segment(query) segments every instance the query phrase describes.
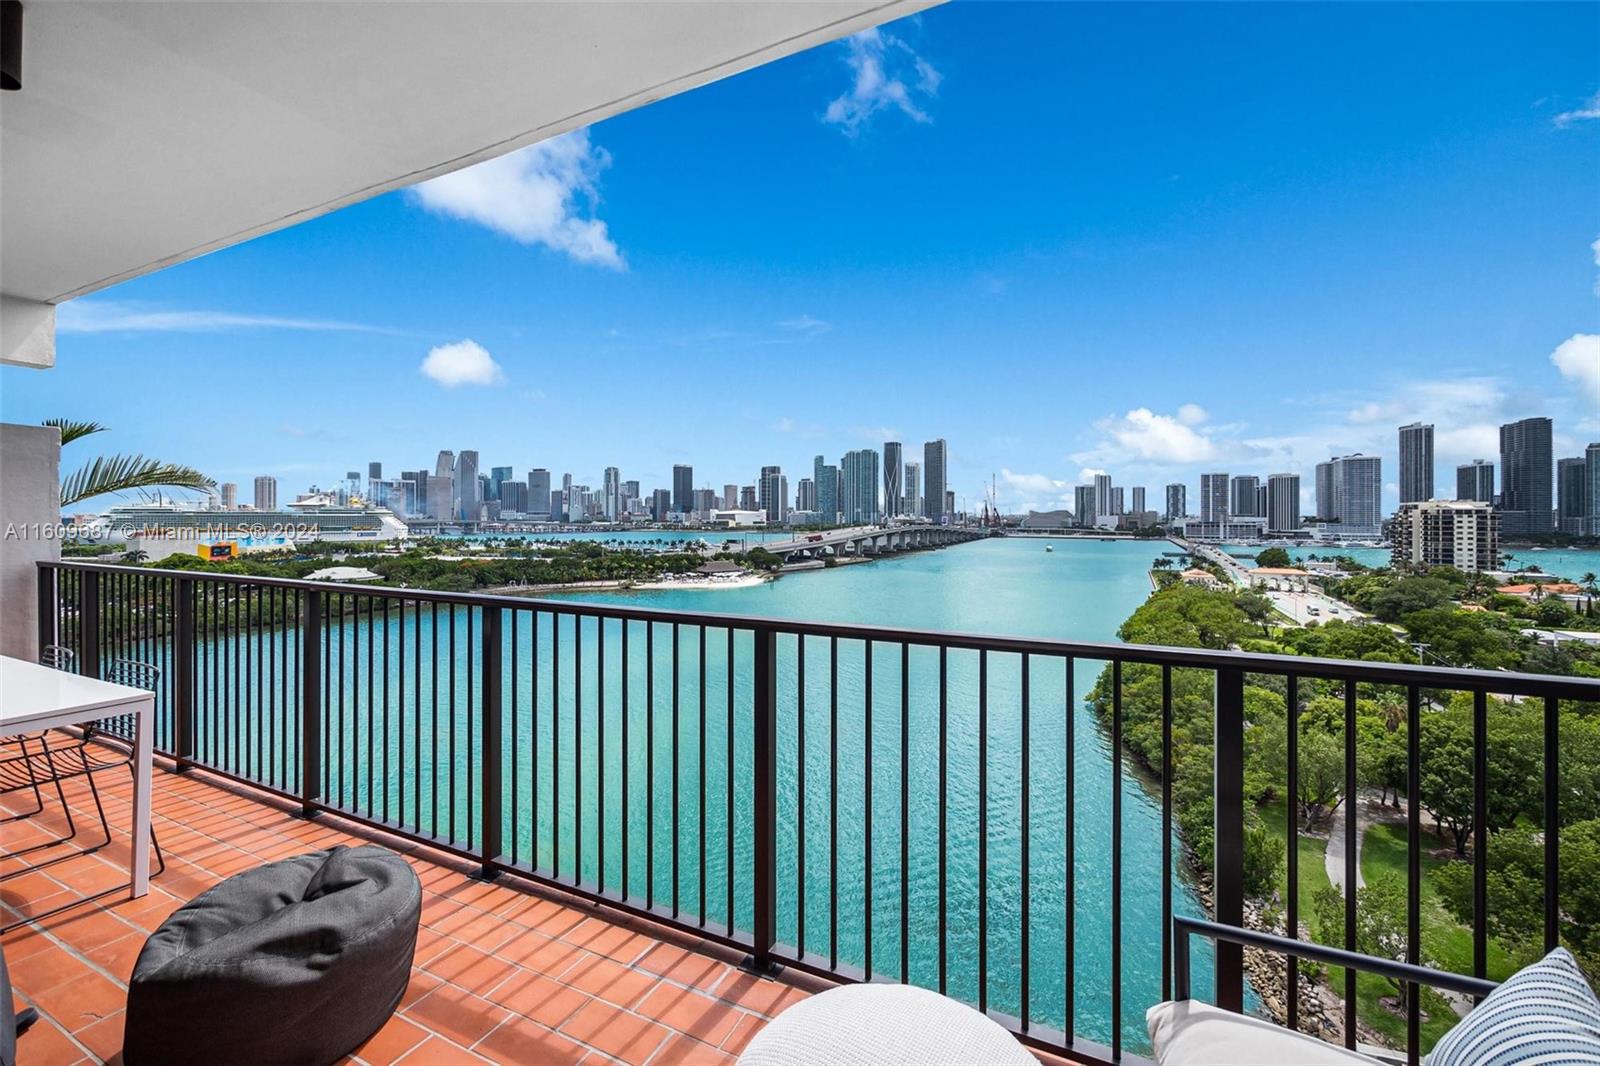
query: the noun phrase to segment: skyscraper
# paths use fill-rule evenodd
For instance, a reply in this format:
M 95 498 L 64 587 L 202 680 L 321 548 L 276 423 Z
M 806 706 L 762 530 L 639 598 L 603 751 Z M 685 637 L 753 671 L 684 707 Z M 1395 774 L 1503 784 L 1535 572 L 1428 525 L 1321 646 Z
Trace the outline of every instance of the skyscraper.
M 1417 423 L 1399 427 L 1399 503 L 1431 500 L 1434 495 L 1434 425 Z
M 904 502 L 901 514 L 910 517 L 917 517 L 923 514 L 923 507 L 921 491 L 921 464 L 917 462 L 906 462 L 904 466 L 904 481 L 903 486 Z
M 1300 480 L 1298 475 L 1285 473 L 1269 475 L 1266 486 L 1267 500 L 1267 531 L 1285 533 L 1298 530 L 1300 523 Z
M 947 484 L 947 442 L 943 439 L 925 442 L 923 465 L 925 516 L 937 524 L 945 519 Z
M 237 503 L 238 487 L 236 483 L 226 482 L 220 486 L 220 497 L 222 509 L 230 511 L 237 509 Z
M 1500 452 L 1502 533 L 1508 537 L 1520 535 L 1550 533 L 1553 523 L 1553 423 L 1549 417 L 1534 417 L 1500 426 Z
M 796 510 L 808 512 L 816 512 L 816 487 L 814 479 L 810 477 L 803 477 L 798 482 L 796 498 Z
M 739 488 L 739 505 L 738 509 L 748 511 L 758 510 L 758 497 L 756 485 L 746 485 Z
M 605 467 L 603 478 L 603 513 L 607 522 L 616 522 L 623 514 L 620 471 L 617 467 Z
M 1585 450 L 1587 484 L 1586 488 L 1585 535 L 1600 537 L 1600 443 L 1590 443 Z
M 1131 490 L 1131 512 L 1136 513 L 1143 512 L 1146 508 L 1146 489 L 1142 486 L 1134 486 Z
M 254 479 L 254 508 L 259 511 L 273 511 L 277 509 L 277 482 L 275 478 L 270 476 L 259 476 Z
M 441 477 L 454 477 L 455 454 L 449 450 L 440 450 L 436 462 L 435 475 Z
M 455 505 L 453 473 L 429 476 L 425 503 L 427 515 L 442 522 L 453 521 L 453 510 Z
M 902 478 L 903 474 L 903 451 L 901 442 L 885 442 L 882 459 L 883 468 L 883 491 L 882 512 L 884 516 L 896 516 L 901 512 L 903 500 Z
M 1589 480 L 1586 456 L 1558 459 L 1556 470 L 1557 496 L 1557 531 L 1574 536 L 1583 536 L 1587 525 Z
M 665 522 L 672 509 L 672 496 L 670 491 L 665 489 L 654 489 L 651 496 L 650 513 L 652 519 L 657 522 Z
M 738 485 L 729 483 L 724 485 L 723 492 L 723 508 L 730 510 L 738 509 Z
M 834 465 L 825 463 L 823 456 L 817 454 L 814 458 L 813 471 L 813 478 L 816 488 L 816 510 L 821 514 L 823 523 L 832 524 L 839 521 L 838 515 L 841 510 L 841 502 L 839 498 L 839 471 Z
M 1113 497 L 1113 483 L 1110 474 L 1098 474 L 1093 477 L 1094 497 L 1094 518 L 1097 520 L 1117 513 Z
M 490 479 L 490 493 L 488 499 L 501 500 L 501 486 L 507 481 L 514 480 L 514 472 L 512 467 L 506 466 L 499 466 L 491 468 Z
M 1233 476 L 1230 481 L 1229 516 L 1261 517 L 1257 507 L 1257 499 L 1260 480 L 1257 476 L 1247 475 Z
M 1224 522 L 1228 516 L 1230 478 L 1227 473 L 1210 473 L 1201 475 L 1200 494 L 1200 516 L 1203 522 Z
M 1317 516 L 1331 522 L 1330 532 L 1337 536 L 1355 539 L 1376 539 L 1382 535 L 1382 481 L 1380 457 L 1355 454 L 1332 459 L 1327 463 L 1333 516 L 1321 515 Z M 1319 478 L 1323 472 L 1319 463 Z
M 787 516 L 788 506 L 787 500 L 788 496 L 787 480 L 778 465 L 763 466 L 758 482 L 758 508 L 764 512 L 769 523 L 782 523 Z
M 1456 499 L 1492 503 L 1495 496 L 1495 468 L 1493 464 L 1478 458 L 1471 463 L 1458 465 L 1456 469 Z
M 1334 483 L 1333 479 L 1334 469 L 1331 461 L 1316 464 L 1314 489 L 1315 493 L 1316 517 L 1325 521 L 1337 520 Z
M 677 463 L 673 468 L 673 479 L 672 494 L 673 510 L 686 515 L 693 510 L 692 492 L 693 488 L 693 469 L 691 465 Z
M 548 516 L 551 493 L 551 478 L 549 470 L 545 468 L 535 468 L 530 470 L 527 479 L 530 512 L 535 516 Z
M 1074 489 L 1074 522 L 1076 526 L 1087 528 L 1094 524 L 1095 514 L 1095 490 L 1093 485 L 1076 485 Z
M 573 476 L 569 473 L 563 473 L 561 487 L 561 504 L 559 510 L 559 520 L 569 522 L 581 516 L 579 502 L 574 498 L 573 485 Z
M 845 454 L 840 467 L 844 482 L 844 491 L 841 507 L 845 524 L 871 524 L 879 521 L 878 498 L 878 475 L 879 455 L 874 449 L 862 449 Z
M 1186 492 L 1186 485 L 1181 483 L 1170 483 L 1165 488 L 1165 517 L 1169 520 L 1185 517 L 1187 513 Z
M 479 519 L 481 500 L 481 486 L 478 473 L 478 453 L 474 450 L 462 450 L 456 457 L 454 483 L 456 497 L 454 519 L 466 523 L 476 523 Z

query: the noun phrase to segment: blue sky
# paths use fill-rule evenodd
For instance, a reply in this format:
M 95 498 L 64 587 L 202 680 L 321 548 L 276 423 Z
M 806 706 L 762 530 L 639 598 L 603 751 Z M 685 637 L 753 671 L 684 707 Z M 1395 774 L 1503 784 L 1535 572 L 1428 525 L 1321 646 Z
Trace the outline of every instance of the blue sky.
M 1008 506 L 1051 506 L 1090 470 L 1108 470 L 1123 484 L 1197 483 L 1199 471 L 1303 472 L 1333 452 L 1378 451 L 1393 482 L 1396 426 L 1419 418 L 1437 423 L 1438 491 L 1451 492 L 1455 462 L 1494 455 L 1497 423 L 1536 413 L 1555 417 L 1560 455 L 1600 436 L 1600 6 L 955 4 L 708 86 L 418 190 L 391 194 L 64 306 L 54 371 L 3 370 L 0 411 L 8 421 L 91 417 L 115 428 L 100 444 L 197 465 L 222 482 L 276 473 L 286 494 L 381 459 L 387 470 L 431 466 L 438 449 L 477 448 L 485 465 L 544 466 L 596 486 L 607 464 L 651 488 L 669 484 L 672 463 L 692 462 L 699 484 L 752 483 L 761 464 L 782 463 L 794 483 L 817 453 L 944 436 L 951 444 L 953 489 L 974 503 L 992 474 Z

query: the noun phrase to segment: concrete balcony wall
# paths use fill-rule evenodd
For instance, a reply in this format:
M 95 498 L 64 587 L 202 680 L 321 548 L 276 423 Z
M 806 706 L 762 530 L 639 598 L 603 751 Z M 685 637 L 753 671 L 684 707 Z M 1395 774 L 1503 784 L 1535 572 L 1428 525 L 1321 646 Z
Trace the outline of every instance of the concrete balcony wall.
M 38 631 L 37 562 L 59 559 L 60 432 L 52 427 L 0 424 L 0 654 L 32 660 L 38 658 Z

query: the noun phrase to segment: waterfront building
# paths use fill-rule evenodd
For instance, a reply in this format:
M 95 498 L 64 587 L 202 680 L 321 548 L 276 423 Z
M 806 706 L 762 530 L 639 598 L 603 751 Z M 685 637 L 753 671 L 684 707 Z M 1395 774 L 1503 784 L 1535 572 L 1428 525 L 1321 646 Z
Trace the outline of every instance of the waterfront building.
M 1256 516 L 1244 516 L 1236 517 L 1225 515 L 1217 519 L 1209 520 L 1202 517 L 1186 519 L 1181 523 L 1182 535 L 1186 540 L 1211 542 L 1230 541 L 1250 541 L 1262 539 L 1268 519 Z
M 1553 525 L 1553 423 L 1549 417 L 1534 417 L 1502 425 L 1499 429 L 1502 531 L 1507 536 L 1550 533 Z
M 1434 495 L 1434 425 L 1417 422 L 1399 428 L 1399 500 L 1401 504 L 1432 499 Z
M 757 491 L 755 485 L 745 485 L 740 488 L 738 510 L 759 510 Z
M 716 493 L 709 489 L 697 489 L 692 493 L 694 516 L 696 520 L 707 520 L 718 508 L 718 501 Z
M 687 513 L 692 509 L 693 469 L 689 464 L 676 464 L 673 468 L 672 501 L 673 509 L 680 513 Z
M 650 517 L 657 522 L 666 522 L 672 510 L 672 495 L 670 491 L 665 489 L 656 489 L 652 491 L 650 510 Z
M 922 472 L 924 483 L 924 515 L 937 524 L 945 517 L 947 502 L 947 442 L 943 439 L 925 442 Z
M 1259 516 L 1269 516 L 1267 485 L 1264 483 L 1258 486 L 1257 493 L 1256 509 L 1255 513 Z
M 921 489 L 921 464 L 917 462 L 905 462 L 904 467 L 904 504 L 901 513 L 908 517 L 916 517 L 922 515 L 924 510 Z
M 1230 480 L 1228 473 L 1210 473 L 1201 475 L 1200 490 L 1200 517 L 1203 522 L 1216 523 L 1223 521 L 1228 517 L 1228 499 Z
M 1110 495 L 1111 509 L 1111 516 L 1121 516 L 1127 513 L 1124 486 L 1112 486 Z
M 1094 495 L 1093 500 L 1094 514 L 1093 512 L 1094 523 L 1098 523 L 1100 519 L 1116 514 L 1113 503 L 1113 482 L 1110 474 L 1096 474 L 1093 478 Z
M 957 515 L 955 495 L 954 491 L 947 489 L 944 494 L 945 503 L 942 517 L 946 520 L 953 521 Z
M 514 480 L 514 472 L 512 467 L 506 466 L 498 466 L 491 469 L 489 494 L 488 498 L 494 500 L 502 500 L 501 487 L 505 482 Z
M 1556 467 L 1557 499 L 1557 516 L 1556 527 L 1559 532 L 1574 536 L 1585 535 L 1589 505 L 1589 483 L 1588 466 L 1586 456 L 1558 459 Z
M 840 506 L 845 524 L 873 524 L 879 520 L 878 493 L 879 455 L 875 449 L 860 449 L 846 454 L 841 461 L 840 468 L 844 484 L 844 491 Z
M 450 450 L 441 450 L 438 454 L 434 474 L 439 477 L 453 478 L 454 474 L 455 460 L 454 453 Z
M 1182 483 L 1170 483 L 1165 488 L 1165 518 L 1169 521 L 1187 516 L 1186 485 Z
M 1075 524 L 1082 528 L 1088 528 L 1093 526 L 1095 522 L 1095 489 L 1092 485 L 1078 485 L 1074 487 L 1074 506 Z
M 237 499 L 238 487 L 236 483 L 226 482 L 220 486 L 220 497 L 222 510 L 236 510 L 238 505 Z
M 1495 468 L 1493 463 L 1477 458 L 1470 463 L 1458 465 L 1456 469 L 1456 499 L 1461 500 L 1469 500 L 1493 504 L 1495 495 Z
M 456 457 L 454 480 L 456 498 L 454 509 L 454 519 L 464 523 L 476 523 L 479 519 L 481 504 L 481 489 L 478 472 L 478 453 L 474 450 L 462 450 Z
M 1258 509 L 1258 490 L 1261 484 L 1259 476 L 1240 475 L 1230 478 L 1230 492 L 1228 513 L 1233 516 L 1249 516 L 1264 517 Z
M 802 477 L 798 483 L 796 498 L 796 510 L 810 512 L 817 512 L 816 497 L 816 484 L 814 478 L 808 477 Z
M 1586 469 L 1586 502 L 1584 534 L 1588 536 L 1600 538 L 1600 443 L 1590 443 L 1585 449 Z
M 562 477 L 560 506 L 556 510 L 556 517 L 561 521 L 565 522 L 573 520 L 576 508 L 573 493 L 573 476 L 569 473 L 564 473 Z
M 903 505 L 903 451 L 901 442 L 891 442 L 884 443 L 883 460 L 883 490 L 882 513 L 885 517 L 899 515 Z
M 1146 509 L 1146 489 L 1142 486 L 1134 486 L 1131 490 L 1131 511 L 1135 513 L 1143 513 Z
M 769 524 L 782 524 L 788 512 L 788 491 L 787 480 L 778 465 L 763 466 L 757 485 L 757 507 L 766 515 Z
M 1269 475 L 1265 488 L 1267 529 L 1269 533 L 1290 534 L 1300 530 L 1300 477 L 1294 474 L 1282 473 Z
M 1487 502 L 1460 500 L 1403 502 L 1391 526 L 1393 564 L 1397 567 L 1407 566 L 1419 569 L 1445 565 L 1470 572 L 1498 570 L 1500 515 Z
M 448 522 L 453 519 L 454 493 L 454 479 L 452 474 L 430 476 L 428 482 L 426 508 L 426 515 L 441 522 Z
M 767 522 L 765 512 L 758 510 L 749 510 L 733 508 L 716 509 L 710 516 L 710 521 L 716 525 L 731 528 L 755 528 L 765 526 Z
M 839 471 L 836 466 L 826 463 L 823 456 L 818 455 L 814 457 L 813 470 L 813 480 L 816 487 L 815 510 L 821 513 L 825 524 L 833 524 L 839 521 L 838 515 L 842 508 L 839 489 Z
M 603 475 L 602 500 L 602 512 L 606 521 L 616 522 L 623 514 L 620 469 L 612 466 L 605 468 Z
M 514 479 L 505 481 L 501 484 L 499 500 L 501 515 L 510 514 L 524 515 L 528 513 L 529 509 L 527 485 L 524 481 Z
M 723 486 L 722 505 L 725 510 L 737 510 L 739 504 L 738 487 L 736 484 L 728 483 Z
M 534 518 L 550 516 L 551 481 L 549 469 L 543 468 L 535 468 L 529 471 L 527 479 L 529 506 L 530 512 Z
M 1314 489 L 1315 497 L 1315 517 L 1320 520 L 1333 520 L 1336 516 L 1333 480 L 1333 462 L 1327 461 L 1316 464 Z
M 1319 500 L 1318 511 L 1330 510 L 1330 514 L 1319 514 L 1318 536 L 1330 539 L 1379 539 L 1382 535 L 1382 478 L 1380 457 L 1360 454 L 1332 458 L 1318 468 L 1319 483 L 1323 476 L 1322 466 L 1326 464 L 1330 501 Z
M 253 497 L 254 509 L 258 511 L 272 511 L 277 509 L 277 482 L 275 478 L 270 476 L 259 476 L 254 479 L 254 487 Z

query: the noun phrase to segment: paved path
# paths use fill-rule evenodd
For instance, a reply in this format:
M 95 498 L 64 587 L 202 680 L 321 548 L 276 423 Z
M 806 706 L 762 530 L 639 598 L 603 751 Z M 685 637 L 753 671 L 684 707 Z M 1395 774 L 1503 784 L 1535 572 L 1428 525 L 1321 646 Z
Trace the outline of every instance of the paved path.
M 1366 831 L 1373 824 L 1405 821 L 1406 807 L 1383 806 L 1378 793 L 1370 790 L 1360 790 L 1357 797 L 1356 872 L 1356 886 L 1358 891 L 1365 886 L 1360 864 L 1360 853 Z M 1330 881 L 1342 894 L 1344 890 L 1345 856 L 1345 819 L 1339 817 L 1331 827 L 1325 851 L 1325 870 Z

